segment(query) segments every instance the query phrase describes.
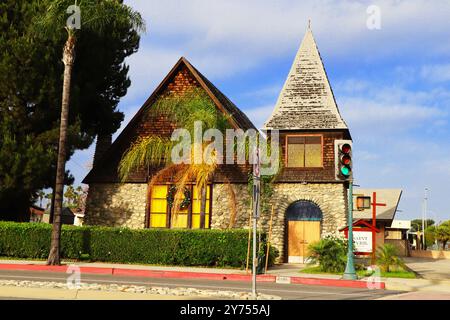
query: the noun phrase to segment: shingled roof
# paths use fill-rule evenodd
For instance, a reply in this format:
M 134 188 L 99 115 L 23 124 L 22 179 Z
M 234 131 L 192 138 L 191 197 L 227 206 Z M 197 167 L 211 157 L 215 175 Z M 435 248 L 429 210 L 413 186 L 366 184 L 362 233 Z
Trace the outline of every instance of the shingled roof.
M 300 47 L 285 83 L 279 96 L 274 110 L 268 121 L 265 124 L 263 129 L 268 130 L 274 129 L 283 130 L 299 130 L 348 129 L 339 112 L 325 69 L 318 49 L 310 27 L 308 27 Z
M 169 118 L 149 115 L 146 111 L 150 109 L 156 100 L 172 85 L 175 78 L 181 74 L 186 73 L 189 84 L 183 84 L 182 87 L 190 85 L 204 89 L 216 106 L 223 114 L 230 115 L 229 121 L 233 128 L 247 130 L 256 128 L 246 115 L 204 76 L 195 68 L 190 63 L 186 58 L 181 57 L 172 69 L 127 125 L 117 138 L 102 155 L 96 164 L 82 182 L 87 183 L 105 182 L 112 183 L 119 182 L 118 173 L 117 169 L 122 156 L 130 146 L 138 137 L 153 134 L 170 137 L 175 128 Z M 244 168 L 242 172 L 233 167 L 223 165 L 218 168 L 219 173 L 216 180 L 222 179 L 220 173 L 224 176 L 228 176 L 230 181 L 246 180 L 247 178 Z M 151 172 L 142 168 L 128 178 L 127 182 L 146 182 Z

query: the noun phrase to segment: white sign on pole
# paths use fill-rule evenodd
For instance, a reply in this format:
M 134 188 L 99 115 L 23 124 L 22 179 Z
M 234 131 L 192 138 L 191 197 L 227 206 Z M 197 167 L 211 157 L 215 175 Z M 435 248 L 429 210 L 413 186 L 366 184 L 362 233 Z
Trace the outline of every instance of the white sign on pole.
M 260 209 L 260 165 L 259 152 L 259 148 L 256 148 L 254 152 L 255 155 L 254 160 L 255 162 L 253 166 L 253 209 L 254 217 L 259 219 Z
M 356 252 L 367 253 L 371 253 L 372 251 L 372 231 L 361 231 L 353 230 L 353 238 L 355 243 L 355 247 L 354 251 Z

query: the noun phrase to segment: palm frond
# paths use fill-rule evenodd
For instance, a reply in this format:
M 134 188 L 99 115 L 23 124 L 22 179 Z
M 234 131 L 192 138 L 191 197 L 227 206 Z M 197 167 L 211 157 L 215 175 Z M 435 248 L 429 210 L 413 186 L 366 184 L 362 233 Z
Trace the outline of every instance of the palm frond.
M 158 136 L 151 135 L 149 136 L 137 139 L 124 154 L 119 164 L 119 176 L 121 181 L 125 181 L 133 171 L 139 168 L 146 167 L 151 165 L 158 166 L 169 163 L 173 143 L 170 139 Z

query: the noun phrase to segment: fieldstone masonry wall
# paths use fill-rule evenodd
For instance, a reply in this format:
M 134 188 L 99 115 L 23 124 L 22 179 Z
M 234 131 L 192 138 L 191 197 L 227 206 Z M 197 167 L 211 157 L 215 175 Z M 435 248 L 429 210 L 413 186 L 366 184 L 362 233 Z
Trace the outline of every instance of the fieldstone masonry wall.
M 323 214 L 323 220 L 321 224 L 321 237 L 332 234 L 339 235 L 339 228 L 344 227 L 346 223 L 347 193 L 342 183 L 310 183 L 306 184 L 292 183 L 280 183 L 274 185 L 274 195 L 270 202 L 274 207 L 274 213 L 272 229 L 272 244 L 280 251 L 279 260 L 282 261 L 284 255 L 285 227 L 285 216 L 286 210 L 291 203 L 300 200 L 310 200 L 319 206 Z M 86 212 L 86 224 L 92 225 L 119 226 L 134 228 L 145 228 L 145 214 L 147 190 L 147 184 L 116 184 L 91 184 L 88 197 Z M 230 223 L 231 201 L 228 186 L 221 184 L 213 185 L 212 202 L 211 229 L 223 229 L 228 228 Z M 248 228 L 251 211 L 251 202 L 247 184 L 232 184 L 236 196 L 237 214 L 234 224 L 234 228 Z M 268 231 L 270 217 L 270 213 L 261 216 L 258 223 L 261 230 Z
M 127 183 L 123 184 L 113 183 L 101 183 L 97 184 L 91 184 L 89 190 L 86 207 L 86 215 L 85 220 L 87 225 L 96 225 L 135 228 L 133 229 L 144 228 L 145 224 L 145 216 L 147 189 L 147 184 Z
M 339 228 L 343 227 L 347 224 L 346 215 L 347 201 L 346 190 L 343 184 L 337 183 L 310 183 L 306 184 L 292 183 L 282 183 L 274 185 L 274 195 L 270 202 L 274 207 L 274 214 L 272 228 L 272 244 L 280 251 L 279 260 L 282 261 L 284 255 L 285 227 L 285 216 L 286 210 L 291 203 L 300 200 L 308 200 L 313 202 L 319 206 L 323 214 L 323 220 L 321 224 L 321 237 L 332 234 L 339 235 Z M 230 210 L 230 198 L 224 185 L 216 184 L 213 190 L 212 219 L 211 228 L 227 228 L 229 224 Z M 249 228 L 249 216 L 251 212 L 250 201 L 250 196 L 247 190 L 247 185 L 235 185 L 232 186 L 236 193 L 237 209 L 237 215 L 234 227 L 240 228 Z M 259 222 L 259 226 L 263 231 L 268 231 L 270 217 L 270 213 L 262 216 Z

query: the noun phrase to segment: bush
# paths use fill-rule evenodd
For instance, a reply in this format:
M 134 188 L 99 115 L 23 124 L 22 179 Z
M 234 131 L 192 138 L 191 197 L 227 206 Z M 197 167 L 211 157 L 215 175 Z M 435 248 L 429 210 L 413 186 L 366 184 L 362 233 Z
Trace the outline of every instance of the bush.
M 331 236 L 329 236 L 319 241 L 314 243 L 309 246 L 310 256 L 309 256 L 311 264 L 318 264 L 321 272 L 329 272 L 333 273 L 344 272 L 346 264 L 347 256 L 347 242 L 346 240 Z
M 404 268 L 405 265 L 402 259 L 398 255 L 398 250 L 394 245 L 390 244 L 385 244 L 377 249 L 377 253 L 376 255 L 377 259 L 377 263 L 380 267 L 382 271 L 386 272 L 390 272 L 392 269 L 392 267 L 397 267 Z
M 165 265 L 236 267 L 246 267 L 248 231 L 236 229 L 228 230 L 184 230 L 162 229 L 147 229 L 135 230 L 124 228 L 100 227 L 95 226 L 77 227 L 63 225 L 61 240 L 61 258 L 79 259 L 88 257 L 92 261 L 156 264 Z M 0 255 L 24 258 L 37 258 L 44 259 L 48 256 L 50 244 L 51 225 L 35 223 L 22 223 L 0 222 Z M 269 265 L 273 264 L 276 254 L 275 250 L 270 249 Z M 265 250 L 265 236 L 263 233 L 261 250 Z
M 48 257 L 51 237 L 51 232 L 52 226 L 48 224 L 30 223 L 0 222 L 0 255 L 22 258 L 44 259 Z M 79 258 L 84 250 L 83 243 L 83 234 L 77 227 L 71 226 L 63 226 L 61 237 L 61 255 L 66 258 L 75 259 Z

